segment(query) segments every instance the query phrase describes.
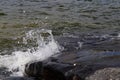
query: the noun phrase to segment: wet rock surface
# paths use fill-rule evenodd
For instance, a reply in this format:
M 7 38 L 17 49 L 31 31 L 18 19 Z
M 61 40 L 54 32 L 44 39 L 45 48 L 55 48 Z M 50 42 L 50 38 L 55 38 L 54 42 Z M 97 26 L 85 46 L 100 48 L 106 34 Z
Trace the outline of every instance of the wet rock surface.
M 29 77 L 33 77 L 37 80 L 43 80 L 41 79 L 50 80 L 66 80 L 65 75 L 64 76 L 65 72 L 66 72 L 74 67 L 75 66 L 68 65 L 70 64 L 66 64 L 51 62 L 46 63 L 42 62 L 44 63 L 40 62 L 35 62 L 33 63 L 28 63 L 25 68 L 25 76 Z M 36 66 L 40 66 L 41 67 L 36 67 Z
M 56 69 L 51 66 L 45 66 L 43 69 L 43 78 L 46 80 L 66 80 L 64 74 L 60 71 Z
M 120 80 L 120 68 L 105 68 L 100 70 L 94 71 L 96 72 L 90 75 L 90 76 L 85 79 L 88 80 Z
M 44 65 L 40 68 L 37 68 L 35 67 L 36 63 L 35 61 L 34 67 L 35 68 L 31 70 L 31 66 L 26 68 L 28 69 L 26 70 L 30 70 L 28 71 L 33 73 L 31 74 L 25 72 L 29 77 L 33 77 L 35 70 L 39 70 L 38 71 L 42 69 L 42 72 L 38 72 L 38 74 L 37 73 L 35 77 L 34 75 L 35 80 L 43 80 L 41 79 L 48 80 L 111 80 L 109 79 L 115 80 L 119 80 L 120 78 L 120 74 L 119 76 L 120 70 L 120 68 L 112 65 L 106 65 L 90 64 L 89 65 L 85 64 L 81 65 L 77 64 L 71 64 L 54 62 L 42 63 Z M 41 76 L 37 75 L 39 74 L 41 74 Z M 32 64 L 33 66 L 33 63 Z
M 42 70 L 43 66 L 42 62 L 38 61 L 40 62 L 31 62 L 25 65 L 25 71 L 24 75 L 28 77 L 35 77 L 40 78 L 42 74 Z

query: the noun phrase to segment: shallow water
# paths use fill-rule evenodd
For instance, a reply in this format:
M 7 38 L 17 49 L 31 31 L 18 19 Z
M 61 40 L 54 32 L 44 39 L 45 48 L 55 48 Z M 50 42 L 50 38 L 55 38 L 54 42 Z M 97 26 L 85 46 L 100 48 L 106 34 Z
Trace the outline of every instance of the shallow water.
M 41 31 L 42 28 L 52 30 L 52 33 L 55 39 L 50 45 L 47 45 L 48 47 L 44 48 L 43 52 L 48 50 L 51 54 L 47 56 L 47 58 L 54 54 L 58 50 L 52 50 L 51 53 L 48 49 L 49 46 L 54 47 L 52 46 L 56 45 L 55 49 L 59 47 L 58 44 L 63 47 L 65 48 L 59 53 L 62 53 L 62 55 L 58 57 L 59 61 L 66 63 L 89 64 L 115 65 L 119 65 L 120 53 L 119 47 L 120 47 L 120 15 L 120 1 L 118 0 L 0 0 L 0 58 L 1 63 L 3 59 L 3 62 L 6 58 L 8 62 L 10 58 L 11 59 L 15 59 L 16 57 L 12 55 L 18 53 L 19 57 L 24 57 L 26 56 L 21 56 L 20 53 L 25 54 L 23 53 L 28 53 L 27 49 L 31 49 L 32 48 L 37 49 L 38 44 L 36 44 L 36 40 L 40 45 L 42 42 L 38 40 L 32 38 L 32 40 L 28 40 L 29 43 L 27 45 L 24 43 L 26 39 L 31 38 L 27 33 L 31 34 L 29 33 L 32 31 L 37 32 Z M 4 65 L 5 68 L 1 68 L 0 77 L 3 76 L 9 76 L 11 73 L 11 71 L 6 71 L 6 68 L 8 68 L 8 65 Z M 19 65 L 12 65 L 10 64 L 15 64 L 15 62 L 9 63 L 12 67 L 11 70 L 14 66 L 15 68 L 22 65 L 23 65 L 29 61 L 29 60 L 22 64 L 18 62 Z M 31 36 L 35 38 L 36 38 L 37 33 Z M 43 34 L 44 36 L 48 36 L 48 34 Z M 1 57 L 6 56 L 4 59 Z M 48 39 L 44 39 L 48 41 L 50 40 Z M 32 59 L 28 57 L 31 61 Z M 26 34 L 28 35 L 26 38 Z M 38 52 L 34 52 L 39 53 L 39 49 Z M 0 62 L 0 66 L 2 65 Z M 55 42 L 57 41 L 58 43 Z

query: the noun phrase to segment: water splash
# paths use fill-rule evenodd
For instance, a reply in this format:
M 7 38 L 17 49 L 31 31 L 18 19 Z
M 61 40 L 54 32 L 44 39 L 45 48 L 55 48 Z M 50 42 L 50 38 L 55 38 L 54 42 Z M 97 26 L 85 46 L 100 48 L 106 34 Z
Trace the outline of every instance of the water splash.
M 26 37 L 23 38 L 23 43 L 27 44 L 25 45 L 32 44 L 35 46 L 31 48 L 24 52 L 22 51 L 16 51 L 14 52 L 10 55 L 8 55 L 0 56 L 0 67 L 4 67 L 9 68 L 7 69 L 13 73 L 12 76 L 23 76 L 24 66 L 27 63 L 31 61 L 33 61 L 40 60 L 40 61 L 44 60 L 53 55 L 54 55 L 59 52 L 60 48 L 60 47 L 54 39 L 52 33 L 52 31 L 51 30 L 47 30 L 44 29 L 40 30 L 32 30 L 27 33 L 26 32 Z

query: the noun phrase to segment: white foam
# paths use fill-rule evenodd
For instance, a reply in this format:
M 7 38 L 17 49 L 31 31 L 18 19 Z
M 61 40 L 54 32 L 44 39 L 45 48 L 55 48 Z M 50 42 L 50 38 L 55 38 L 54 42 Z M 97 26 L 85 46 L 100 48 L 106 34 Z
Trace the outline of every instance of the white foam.
M 31 61 L 41 60 L 41 61 L 46 59 L 51 56 L 54 55 L 59 52 L 60 48 L 60 47 L 54 39 L 52 34 L 51 30 L 47 30 L 41 29 L 43 30 L 33 30 L 29 31 L 26 35 L 26 37 L 24 37 L 23 41 L 25 44 L 29 44 L 28 41 L 29 40 L 31 40 L 37 44 L 37 48 L 35 50 L 34 47 L 32 49 L 28 49 L 28 50 L 24 52 L 22 51 L 16 51 L 14 52 L 10 55 L 8 55 L 0 56 L 0 67 L 4 67 L 8 68 L 9 71 L 13 72 L 12 76 L 22 76 L 23 74 L 25 64 Z M 44 33 L 48 33 L 50 35 L 46 37 L 40 35 Z

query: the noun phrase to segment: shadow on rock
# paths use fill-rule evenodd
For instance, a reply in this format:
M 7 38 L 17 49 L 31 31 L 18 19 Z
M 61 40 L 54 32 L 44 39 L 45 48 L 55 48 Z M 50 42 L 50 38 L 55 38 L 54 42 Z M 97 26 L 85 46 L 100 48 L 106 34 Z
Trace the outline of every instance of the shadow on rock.
M 45 66 L 43 69 L 43 78 L 46 80 L 66 80 L 64 74 L 60 71 L 50 66 Z

